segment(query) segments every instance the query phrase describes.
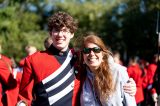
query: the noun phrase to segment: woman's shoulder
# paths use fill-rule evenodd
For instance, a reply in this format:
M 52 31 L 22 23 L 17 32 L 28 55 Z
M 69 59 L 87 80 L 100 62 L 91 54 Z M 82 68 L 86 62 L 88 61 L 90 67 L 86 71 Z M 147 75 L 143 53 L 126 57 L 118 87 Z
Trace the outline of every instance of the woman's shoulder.
M 115 63 L 113 57 L 111 56 L 109 56 L 108 61 L 110 68 L 111 71 L 114 77 L 120 77 L 118 78 L 123 80 L 124 79 L 128 80 L 128 76 L 127 69 L 126 67 L 119 64 Z
M 126 67 L 116 63 L 114 64 L 117 70 L 121 72 L 119 73 L 127 73 L 127 68 Z
M 112 67 L 111 70 L 114 76 L 116 76 L 116 79 L 118 76 L 118 79 L 124 82 L 127 82 L 129 78 L 128 76 L 127 69 L 126 67 L 116 63 L 114 63 L 114 64 L 110 66 Z

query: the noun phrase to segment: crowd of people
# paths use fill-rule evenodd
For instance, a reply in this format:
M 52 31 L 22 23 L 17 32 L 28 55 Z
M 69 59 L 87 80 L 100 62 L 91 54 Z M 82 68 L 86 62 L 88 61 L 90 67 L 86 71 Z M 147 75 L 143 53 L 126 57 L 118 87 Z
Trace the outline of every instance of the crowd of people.
M 158 61 L 159 57 L 158 54 L 156 54 L 151 57 L 150 61 L 149 61 L 142 59 L 138 56 L 134 55 L 135 56 L 130 56 L 129 59 L 128 63 L 125 67 L 127 68 L 127 70 L 129 77 L 133 78 L 136 84 L 137 90 L 136 94 L 135 95 L 136 102 L 138 106 L 157 106 L 158 100 L 159 89 L 159 85 L 156 83 L 159 81 L 159 77 L 158 75 L 159 71 L 158 66 Z M 113 55 L 114 58 L 118 64 L 122 64 L 123 66 L 123 63 L 120 57 L 120 53 L 115 51 L 116 55 Z M 117 55 L 118 53 L 118 57 L 117 59 Z
M 156 89 L 152 86 L 154 81 L 153 78 L 157 66 L 152 65 L 144 66 L 142 70 L 142 64 L 134 63 L 134 62 L 138 61 L 131 58 L 128 66 L 123 66 L 122 63 L 118 63 L 114 60 L 114 56 L 105 45 L 101 38 L 96 34 L 92 32 L 84 33 L 82 38 L 78 40 L 79 45 L 76 49 L 72 48 L 69 48 L 70 41 L 74 36 L 74 34 L 78 28 L 78 24 L 77 23 L 72 16 L 65 12 L 57 12 L 50 17 L 48 21 L 48 25 L 49 35 L 44 41 L 45 50 L 41 51 L 37 50 L 35 46 L 27 46 L 26 48 L 27 56 L 19 62 L 19 66 L 21 67 L 22 71 L 16 71 L 12 65 L 12 61 L 7 57 L 1 54 L 0 55 L 0 82 L 0 91 L 2 92 L 0 96 L 0 106 L 63 106 L 65 103 L 65 106 L 129 106 L 133 106 L 146 104 L 144 100 L 149 100 L 148 96 L 143 96 L 145 95 L 143 91 L 147 89 L 153 101 L 153 103 L 157 103 L 157 94 Z

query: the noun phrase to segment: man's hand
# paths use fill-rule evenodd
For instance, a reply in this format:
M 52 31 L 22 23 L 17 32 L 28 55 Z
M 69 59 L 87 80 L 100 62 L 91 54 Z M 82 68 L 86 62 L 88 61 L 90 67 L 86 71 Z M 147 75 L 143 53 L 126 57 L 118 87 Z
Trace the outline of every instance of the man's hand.
M 131 78 L 130 78 L 127 83 L 123 86 L 124 91 L 130 95 L 131 96 L 135 96 L 137 90 L 135 81 Z

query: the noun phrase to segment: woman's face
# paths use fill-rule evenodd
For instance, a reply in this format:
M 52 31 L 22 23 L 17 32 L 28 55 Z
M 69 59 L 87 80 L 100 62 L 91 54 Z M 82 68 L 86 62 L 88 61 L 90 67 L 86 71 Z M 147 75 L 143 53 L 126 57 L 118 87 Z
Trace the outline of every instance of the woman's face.
M 96 70 L 100 65 L 102 63 L 103 59 L 102 49 L 95 44 L 93 43 L 87 43 L 86 42 L 85 47 L 83 50 L 83 58 L 85 63 L 90 69 L 92 71 Z

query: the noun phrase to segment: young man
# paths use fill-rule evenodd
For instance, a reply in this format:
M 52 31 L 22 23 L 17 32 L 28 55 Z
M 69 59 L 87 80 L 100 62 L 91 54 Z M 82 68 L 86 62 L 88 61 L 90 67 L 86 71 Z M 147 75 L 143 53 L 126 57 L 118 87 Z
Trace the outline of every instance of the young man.
M 49 18 L 48 29 L 49 27 L 49 33 L 53 41 L 52 45 L 46 50 L 44 51 L 37 52 L 33 55 L 29 56 L 25 59 L 25 64 L 23 68 L 23 73 L 22 80 L 20 88 L 19 95 L 20 100 L 18 104 L 19 105 L 23 104 L 35 106 L 64 106 L 62 105 L 69 106 L 76 106 L 80 105 L 79 102 L 80 99 L 79 94 L 81 86 L 81 79 L 84 76 L 81 70 L 78 70 L 76 66 L 77 66 L 76 61 L 78 57 L 74 51 L 74 50 L 69 49 L 69 45 L 70 41 L 74 36 L 74 34 L 77 29 L 77 24 L 72 17 L 68 14 L 64 12 L 58 12 Z
M 80 71 L 76 70 L 76 57 L 73 52 L 75 51 L 69 49 L 69 44 L 74 35 L 74 33 L 77 29 L 77 24 L 71 16 L 66 13 L 62 12 L 59 12 L 54 14 L 54 15 L 50 17 L 48 25 L 50 35 L 53 41 L 53 43 L 48 49 L 44 51 L 38 52 L 26 58 L 24 67 L 23 68 L 23 73 L 22 82 L 20 88 L 20 96 L 19 96 L 21 100 L 30 106 L 30 105 L 43 106 L 63 106 L 61 105 L 70 106 L 76 106 L 79 104 L 77 100 L 79 99 L 78 94 L 80 90 Z

